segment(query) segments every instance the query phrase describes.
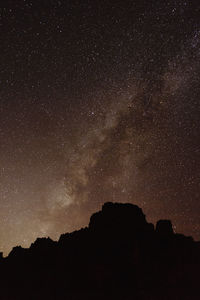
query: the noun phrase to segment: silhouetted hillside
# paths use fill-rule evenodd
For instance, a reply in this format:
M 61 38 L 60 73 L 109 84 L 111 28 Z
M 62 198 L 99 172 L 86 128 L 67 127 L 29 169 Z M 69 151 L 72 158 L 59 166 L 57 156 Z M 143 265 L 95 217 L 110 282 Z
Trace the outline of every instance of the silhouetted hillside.
M 89 226 L 78 231 L 61 235 L 59 241 L 55 242 L 48 238 L 38 238 L 28 250 L 15 246 L 7 258 L 1 258 L 0 278 L 1 282 L 0 299 L 5 300 L 25 300 L 80 299 L 181 299 L 200 299 L 200 242 L 194 242 L 192 238 L 173 232 L 171 221 L 167 220 L 158 221 L 155 230 L 153 224 L 147 223 L 145 216 L 139 207 L 131 204 L 105 203 L 100 211 L 91 216 Z

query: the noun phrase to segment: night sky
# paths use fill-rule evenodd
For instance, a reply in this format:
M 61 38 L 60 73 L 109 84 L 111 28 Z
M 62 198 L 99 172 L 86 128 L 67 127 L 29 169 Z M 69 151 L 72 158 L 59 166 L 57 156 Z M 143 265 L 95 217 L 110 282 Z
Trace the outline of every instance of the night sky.
M 100 208 L 105 201 L 130 202 L 139 205 L 147 216 L 147 220 L 153 222 L 162 218 L 172 219 L 175 231 L 190 235 L 196 239 L 200 239 L 200 97 L 200 1 L 179 0 L 163 1 L 140 0 L 136 1 L 88 0 L 33 0 L 1 0 L 0 6 L 0 249 L 6 256 L 13 246 L 20 245 L 27 247 L 38 237 L 49 236 L 54 239 L 58 239 L 61 233 L 71 231 L 87 225 L 91 214 Z

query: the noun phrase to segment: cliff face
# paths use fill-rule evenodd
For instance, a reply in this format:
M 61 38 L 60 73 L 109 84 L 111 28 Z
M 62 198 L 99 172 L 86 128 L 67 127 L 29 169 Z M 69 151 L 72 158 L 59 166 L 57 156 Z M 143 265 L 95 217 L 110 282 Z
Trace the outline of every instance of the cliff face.
M 92 215 L 88 227 L 72 233 L 61 235 L 59 241 L 55 242 L 48 238 L 37 239 L 28 250 L 20 247 L 15 247 L 6 259 L 1 258 L 0 277 L 1 286 L 0 299 L 4 300 L 27 299 L 134 299 L 200 299 L 199 287 L 200 251 L 200 245 L 191 238 L 173 232 L 172 225 L 169 220 L 160 220 L 155 227 L 147 222 L 142 211 L 138 206 L 130 204 L 108 203 L 103 204 L 102 210 Z

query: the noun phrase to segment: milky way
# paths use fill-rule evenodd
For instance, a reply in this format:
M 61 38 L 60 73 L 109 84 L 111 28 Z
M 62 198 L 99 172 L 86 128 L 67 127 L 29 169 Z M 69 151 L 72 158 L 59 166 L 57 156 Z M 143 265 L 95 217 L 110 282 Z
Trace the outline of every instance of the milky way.
M 27 247 L 39 236 L 49 236 L 56 240 L 61 233 L 74 230 L 87 225 L 91 214 L 98 209 L 106 201 L 130 202 L 139 205 L 147 216 L 148 220 L 154 222 L 162 217 L 172 219 L 175 231 L 191 235 L 196 239 L 200 238 L 199 164 L 200 92 L 200 6 L 194 2 L 188 1 L 126 1 L 53 1 L 36 3 L 28 0 L 13 4 L 10 0 L 1 5 L 0 15 L 1 37 L 0 77 L 1 81 L 0 100 L 0 250 L 7 254 L 15 244 Z

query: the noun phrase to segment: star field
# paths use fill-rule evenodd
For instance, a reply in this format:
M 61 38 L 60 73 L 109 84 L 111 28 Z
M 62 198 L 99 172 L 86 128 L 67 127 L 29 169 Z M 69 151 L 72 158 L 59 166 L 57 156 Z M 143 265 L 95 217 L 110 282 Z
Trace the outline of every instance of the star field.
M 5 255 L 16 245 L 27 247 L 38 237 L 49 236 L 56 240 L 61 233 L 77 229 L 88 224 L 91 213 L 97 210 L 106 201 L 130 202 L 138 205 L 144 210 L 148 220 L 153 222 L 162 218 L 172 219 L 176 231 L 191 235 L 196 239 L 200 239 L 200 224 L 199 220 L 200 206 L 200 173 L 199 169 L 200 157 L 199 153 L 200 137 L 200 84 L 200 5 L 195 1 L 79 1 L 33 1 L 0 1 L 0 43 L 1 47 L 0 68 L 0 249 Z

